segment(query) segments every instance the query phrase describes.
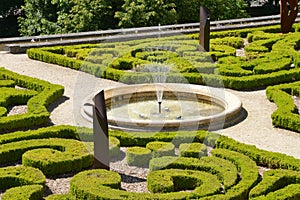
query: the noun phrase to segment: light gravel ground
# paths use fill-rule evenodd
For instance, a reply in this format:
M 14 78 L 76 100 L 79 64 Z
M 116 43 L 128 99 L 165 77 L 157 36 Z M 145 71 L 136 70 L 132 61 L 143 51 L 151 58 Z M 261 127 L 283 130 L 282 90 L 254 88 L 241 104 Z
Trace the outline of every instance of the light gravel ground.
M 54 124 L 65 124 L 91 127 L 91 124 L 81 117 L 80 112 L 80 106 L 84 99 L 91 94 L 101 90 L 116 87 L 123 84 L 107 80 L 100 79 L 90 75 L 70 69 L 51 64 L 49 64 L 38 61 L 31 60 L 24 54 L 13 55 L 6 52 L 0 52 L 0 67 L 4 67 L 12 71 L 29 76 L 34 77 L 48 81 L 52 83 L 64 85 L 65 89 L 64 97 L 50 106 L 49 111 L 51 111 L 51 119 Z M 276 105 L 268 101 L 266 97 L 265 90 L 243 92 L 226 89 L 239 97 L 243 103 L 244 108 L 248 114 L 247 118 L 243 121 L 236 125 L 216 132 L 235 139 L 241 142 L 257 146 L 259 148 L 271 151 L 278 152 L 300 158 L 300 135 L 294 132 L 273 127 L 270 116 L 276 109 Z M 114 162 L 111 166 L 112 170 L 119 171 L 124 174 L 128 173 L 125 169 L 132 170 L 126 175 L 121 175 L 125 181 L 121 185 L 128 190 L 145 191 L 145 181 L 143 174 L 147 169 L 143 172 L 128 166 L 124 160 Z M 48 193 L 68 193 L 70 177 L 63 176 L 51 179 L 47 179 L 47 185 L 49 189 Z M 135 183 L 130 184 L 131 181 Z

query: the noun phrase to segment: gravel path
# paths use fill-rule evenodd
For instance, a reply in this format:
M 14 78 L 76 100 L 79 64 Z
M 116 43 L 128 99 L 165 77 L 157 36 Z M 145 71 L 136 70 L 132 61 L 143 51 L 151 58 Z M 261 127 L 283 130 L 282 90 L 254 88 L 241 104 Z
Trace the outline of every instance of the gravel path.
M 13 55 L 6 52 L 0 52 L 0 67 L 4 67 L 15 72 L 29 76 L 39 78 L 54 83 L 63 85 L 65 89 L 64 97 L 54 104 L 50 106 L 49 111 L 51 111 L 51 119 L 54 124 L 66 124 L 83 126 L 87 126 L 91 127 L 91 124 L 81 117 L 80 112 L 80 107 L 85 97 L 100 90 L 115 87 L 123 84 L 107 80 L 97 78 L 91 75 L 54 65 L 28 59 L 28 57 L 24 54 Z M 273 127 L 270 116 L 276 108 L 274 104 L 268 101 L 264 90 L 245 92 L 235 91 L 226 89 L 239 97 L 242 101 L 244 107 L 248 114 L 247 118 L 243 121 L 236 125 L 217 132 L 235 139 L 241 142 L 254 145 L 259 148 L 271 151 L 284 153 L 300 159 L 300 153 L 299 149 L 300 143 L 300 135 L 294 132 Z M 142 174 L 146 171 L 140 173 L 135 169 L 128 166 L 122 160 L 111 164 L 112 170 L 118 171 L 126 169 L 132 170 L 128 177 L 125 172 L 122 176 L 125 180 L 121 185 L 129 190 L 145 187 L 145 181 Z M 49 188 L 49 193 L 66 193 L 69 188 L 68 182 L 71 177 L 57 177 L 52 179 L 47 179 L 47 185 Z M 135 183 L 128 184 L 131 181 Z

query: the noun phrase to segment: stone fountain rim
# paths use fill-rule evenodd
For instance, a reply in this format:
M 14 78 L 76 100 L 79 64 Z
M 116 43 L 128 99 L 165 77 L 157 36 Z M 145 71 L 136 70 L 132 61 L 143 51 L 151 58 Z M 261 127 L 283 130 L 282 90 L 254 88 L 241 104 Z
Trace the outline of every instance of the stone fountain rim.
M 163 127 L 168 128 L 181 127 L 188 127 L 197 125 L 200 126 L 209 125 L 211 122 L 216 123 L 226 123 L 227 119 L 231 118 L 238 114 L 242 109 L 242 103 L 239 98 L 235 95 L 227 91 L 223 88 L 217 88 L 208 86 L 187 84 L 174 83 L 170 83 L 158 84 L 150 83 L 152 84 L 143 84 L 127 85 L 106 90 L 105 91 L 105 98 L 106 100 L 116 96 L 120 96 L 135 93 L 152 92 L 156 90 L 155 86 L 156 87 L 163 87 L 169 89 L 163 92 L 172 92 L 176 91 L 177 92 L 194 93 L 208 98 L 214 102 L 220 105 L 224 108 L 224 111 L 212 116 L 195 118 L 196 119 L 170 120 L 165 120 Z M 128 127 L 134 127 L 133 129 L 143 129 L 144 127 L 151 128 L 157 128 L 162 127 L 162 123 L 160 122 L 148 120 L 133 120 L 135 121 L 124 119 L 112 119 L 108 118 L 109 126 L 115 129 L 122 129 L 122 127 L 127 127 L 123 130 L 128 130 Z M 92 113 L 87 113 L 87 110 L 83 108 L 85 108 L 86 103 L 84 103 L 82 107 L 82 115 L 92 123 Z M 96 94 L 94 94 L 88 97 L 90 98 Z M 94 103 L 89 103 L 91 107 Z

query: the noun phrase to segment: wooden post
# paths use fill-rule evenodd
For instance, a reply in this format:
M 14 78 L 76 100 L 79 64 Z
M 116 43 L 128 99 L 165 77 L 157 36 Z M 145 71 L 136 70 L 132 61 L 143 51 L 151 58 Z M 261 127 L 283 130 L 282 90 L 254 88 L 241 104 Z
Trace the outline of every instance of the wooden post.
M 95 94 L 94 101 L 95 105 L 93 108 L 93 121 L 94 143 L 94 168 L 98 168 L 105 169 L 109 170 L 109 149 L 108 130 L 108 126 L 106 108 L 104 95 L 104 91 L 103 90 L 96 95 Z
M 296 0 L 281 0 L 280 7 L 281 26 L 281 32 L 284 33 L 289 33 L 291 30 L 293 23 L 294 23 L 298 13 L 298 1 Z
M 204 51 L 209 52 L 210 36 L 210 12 L 208 8 L 201 6 L 200 9 L 200 34 L 199 38 L 200 46 L 200 51 Z

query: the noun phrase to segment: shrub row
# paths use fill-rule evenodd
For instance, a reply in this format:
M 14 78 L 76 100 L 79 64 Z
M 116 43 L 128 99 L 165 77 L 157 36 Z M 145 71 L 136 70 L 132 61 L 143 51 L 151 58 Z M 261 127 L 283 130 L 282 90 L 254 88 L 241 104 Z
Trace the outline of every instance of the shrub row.
M 30 127 L 48 123 L 50 115 L 46 108 L 49 104 L 53 102 L 62 96 L 64 92 L 63 86 L 52 84 L 48 82 L 18 74 L 10 71 L 0 67 L 0 80 L 11 80 L 15 82 L 15 85 L 32 90 L 39 92 L 27 101 L 28 112 L 26 114 L 22 114 L 9 116 L 4 116 L 0 117 L 0 131 L 5 131 L 15 129 L 24 128 L 28 128 Z M 11 101 L 7 100 L 7 103 L 25 103 L 23 102 L 19 102 L 19 100 L 25 100 L 34 94 L 28 91 L 24 93 L 28 92 L 27 96 L 21 99 L 13 98 L 15 92 L 11 91 L 9 97 L 13 99 Z M 17 92 L 21 94 L 23 92 L 19 91 Z
M 14 200 L 16 199 L 25 200 L 29 199 L 34 200 L 38 200 L 42 199 L 46 180 L 46 178 L 43 173 L 39 170 L 31 167 L 21 166 L 15 167 L 8 167 L 0 168 L 0 189 L 8 189 L 2 196 L 2 200 Z
M 15 81 L 11 80 L 0 80 L 0 87 L 14 87 L 15 85 Z
M 262 196 L 269 196 L 269 194 L 274 192 L 275 191 L 283 188 L 291 184 L 299 184 L 300 182 L 300 173 L 297 171 L 286 170 L 280 169 L 276 169 L 278 170 L 269 170 L 264 172 L 263 179 L 258 185 L 251 190 L 249 197 L 252 198 Z M 288 196 L 291 193 L 289 192 L 285 194 Z
M 30 90 L 17 90 L 13 88 L 0 88 L 0 105 L 1 107 L 0 112 L 0 116 L 2 117 L 7 116 L 7 107 L 14 105 L 23 105 L 27 103 L 27 101 L 35 95 L 37 94 L 37 92 Z
M 121 179 L 120 175 L 115 172 L 103 170 L 90 170 L 82 172 L 76 175 L 71 179 L 70 187 L 70 193 L 78 199 L 150 199 L 186 199 L 190 196 L 190 192 L 181 192 L 159 193 L 155 194 L 143 193 L 138 193 L 125 191 L 120 189 L 120 185 Z
M 226 149 L 238 152 L 245 155 L 249 157 L 257 163 L 257 165 L 263 166 L 275 169 L 280 168 L 294 170 L 300 170 L 299 160 L 291 156 L 288 156 L 284 154 L 272 152 L 261 150 L 252 145 L 247 145 L 236 141 L 225 136 L 221 136 L 217 134 L 205 131 L 201 131 L 189 132 L 172 132 L 150 133 L 145 134 L 145 133 L 134 132 L 110 131 L 110 136 L 114 136 L 120 140 L 120 146 L 146 146 L 147 143 L 154 141 L 159 141 L 172 142 L 175 146 L 179 146 L 182 143 L 190 143 L 195 142 L 204 143 L 210 146 L 216 145 L 217 148 Z
M 218 194 L 220 191 L 219 177 L 205 172 L 190 170 L 170 169 L 158 171 L 152 171 L 148 176 L 148 187 L 150 191 L 159 192 L 154 194 L 144 193 L 138 193 L 128 192 L 120 190 L 120 184 L 121 178 L 117 173 L 103 170 L 91 170 L 79 173 L 72 178 L 71 183 L 71 194 L 80 199 L 120 199 L 124 198 L 135 199 L 183 199 L 204 197 L 204 199 L 218 199 L 222 198 L 231 199 L 247 199 L 249 191 L 258 182 L 258 173 L 256 164 L 249 158 L 238 153 L 225 150 L 218 150 L 213 154 L 230 160 L 236 165 L 240 172 L 242 179 L 234 186 L 228 189 L 225 194 Z M 187 192 L 181 191 L 179 190 L 194 189 L 194 192 Z M 219 165 L 222 171 L 229 171 Z M 177 159 L 189 159 L 181 157 Z M 203 197 L 205 196 L 215 194 L 217 195 Z M 199 160 L 199 159 L 192 158 L 192 159 Z M 202 162 L 207 164 L 205 161 Z
M 267 196 L 262 196 L 254 198 L 252 199 L 255 200 L 273 200 L 290 199 L 299 199 L 300 197 L 300 185 L 298 184 L 292 184 L 283 188 L 266 195 Z
M 44 191 L 44 190 L 43 186 L 39 185 L 25 185 L 27 186 L 23 186 L 11 188 L 9 189 L 3 194 L 2 199 L 3 200 L 17 200 L 15 199 L 22 200 L 39 200 L 43 199 Z
M 239 153 L 231 151 L 224 149 L 216 149 L 212 151 L 213 155 L 230 161 L 234 163 L 240 173 L 241 179 L 237 184 L 228 190 L 225 194 L 226 199 L 248 199 L 248 196 L 251 189 L 257 184 L 259 180 L 259 176 L 256 163 L 248 157 Z M 218 196 L 213 197 L 214 199 L 218 199 L 220 195 L 216 195 Z M 220 197 L 223 198 L 225 197 Z
M 120 141 L 120 145 L 126 147 L 136 146 L 140 146 L 144 147 L 150 142 L 156 141 L 171 142 L 176 146 L 178 146 L 182 143 L 187 143 L 196 142 L 203 143 L 205 140 L 205 143 L 209 145 L 213 145 L 214 141 L 214 137 L 218 137 L 217 136 L 213 134 L 209 134 L 207 133 L 209 132 L 200 130 L 201 131 L 187 131 L 169 132 L 165 132 L 149 133 L 145 134 L 144 132 L 126 132 L 115 130 L 111 130 L 108 135 L 118 138 Z
M 147 143 L 146 148 L 140 147 L 137 146 L 128 148 L 126 152 L 126 160 L 128 164 L 128 165 L 141 166 L 148 166 L 151 159 L 157 157 L 167 156 L 171 156 L 175 154 L 174 149 L 175 151 L 175 147 L 172 143 L 168 142 L 152 141 L 154 142 L 151 142 Z
M 69 172 L 76 172 L 88 167 L 93 164 L 93 157 L 86 149 L 83 143 L 75 140 L 54 138 L 48 139 L 41 139 L 29 140 L 14 142 L 0 145 L 0 160 L 1 164 L 18 161 L 22 160 L 22 164 L 25 166 L 31 166 L 39 169 L 46 175 L 50 175 L 61 174 Z
M 280 153 L 265 151 L 266 150 L 261 150 L 257 148 L 253 145 L 247 145 L 236 141 L 227 137 L 221 136 L 216 142 L 216 147 L 218 148 L 227 149 L 238 152 L 242 154 L 247 156 L 256 162 L 257 165 L 262 166 L 269 168 L 276 169 L 280 168 L 285 169 L 295 170 L 299 171 L 300 170 L 300 166 L 299 159 Z
M 216 176 L 206 172 L 190 170 L 176 169 L 165 169 L 167 170 L 154 171 L 150 172 L 147 177 L 147 186 L 149 191 L 153 193 L 167 193 L 180 191 L 185 190 L 194 190 L 190 193 L 187 192 L 187 196 L 193 199 L 200 198 L 206 196 L 220 193 L 220 188 L 221 184 Z
M 214 157 L 202 157 L 201 159 L 182 157 L 168 156 L 163 157 L 153 158 L 150 162 L 149 167 L 150 171 L 154 171 L 168 169 L 186 169 L 190 170 L 203 171 L 217 176 L 220 183 L 222 183 L 225 191 L 232 187 L 238 180 L 238 172 L 236 166 L 231 162 L 220 158 Z
M 30 167 L 26 166 L 19 166 L 15 167 L 8 167 L 0 168 L 0 180 L 1 178 L 0 184 L 0 188 L 3 189 L 7 189 L 13 187 L 27 185 L 32 185 L 36 184 L 44 186 L 46 181 L 46 178 L 41 171 L 35 168 Z
M 286 84 L 270 87 L 268 87 L 266 92 L 267 96 L 268 99 L 276 104 L 277 108 L 277 110 L 273 113 L 272 114 L 272 122 L 274 126 L 283 128 L 291 130 L 298 132 L 300 132 L 300 117 L 298 113 L 298 110 L 295 105 L 292 95 L 299 96 L 300 90 L 300 82 L 296 82 L 294 83 Z
M 133 41 L 121 43 L 103 44 L 96 48 L 96 45 L 78 45 L 70 47 L 54 47 L 28 50 L 28 57 L 81 70 L 102 77 L 130 84 L 135 83 L 145 83 L 152 82 L 152 77 L 147 73 L 139 72 L 139 68 L 146 63 L 150 59 L 170 64 L 169 60 L 173 60 L 181 73 L 174 73 L 174 70 L 168 74 L 167 82 L 188 82 L 194 84 L 204 84 L 214 86 L 223 86 L 235 89 L 248 89 L 259 88 L 291 81 L 290 77 L 282 79 L 282 74 L 288 73 L 284 70 L 288 70 L 293 78 L 298 78 L 299 70 L 289 70 L 289 69 L 289 64 L 293 63 L 296 67 L 300 67 L 300 57 L 295 48 L 299 48 L 299 32 L 283 36 L 279 35 L 280 30 L 280 26 L 271 26 L 269 27 L 264 27 L 212 33 L 211 50 L 209 53 L 214 60 L 218 60 L 223 57 L 231 56 L 235 56 L 235 48 L 239 48 L 243 46 L 243 39 L 239 37 L 247 37 L 251 43 L 246 49 L 250 59 L 256 58 L 258 53 L 274 51 L 279 55 L 287 55 L 291 60 L 287 58 L 282 58 L 282 63 L 278 63 L 278 59 L 270 60 L 273 56 L 264 59 L 269 61 L 267 65 L 258 57 L 257 63 L 259 64 L 252 73 L 253 66 L 251 70 L 245 68 L 245 62 L 237 63 L 237 66 L 226 65 L 222 65 L 220 69 L 222 77 L 219 77 L 213 65 L 207 65 L 202 68 L 198 61 L 188 56 L 189 52 L 197 52 L 197 42 L 189 39 L 195 36 L 162 38 L 159 42 L 152 39 Z M 91 57 L 90 61 L 84 62 L 81 60 L 70 58 L 64 55 L 65 54 L 72 56 L 79 54 L 81 48 L 84 53 L 83 59 L 89 53 Z M 168 55 L 162 55 L 152 52 L 162 52 L 160 51 L 176 52 L 181 58 Z M 111 57 L 103 64 L 103 55 L 120 56 L 111 62 Z M 254 75 L 268 73 L 266 76 Z M 169 42 L 176 39 L 176 44 Z M 135 69 L 135 73 L 127 70 Z M 107 68 L 109 61 L 111 66 Z M 127 47 L 124 49 L 119 47 Z M 143 56 L 142 54 L 148 54 Z

